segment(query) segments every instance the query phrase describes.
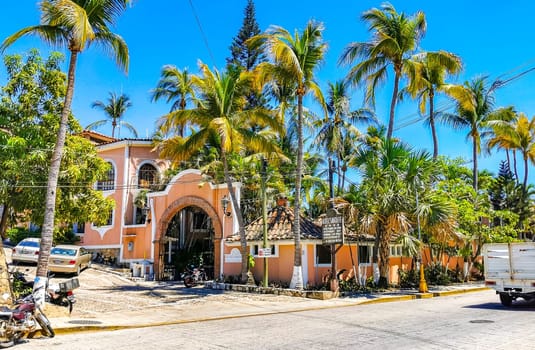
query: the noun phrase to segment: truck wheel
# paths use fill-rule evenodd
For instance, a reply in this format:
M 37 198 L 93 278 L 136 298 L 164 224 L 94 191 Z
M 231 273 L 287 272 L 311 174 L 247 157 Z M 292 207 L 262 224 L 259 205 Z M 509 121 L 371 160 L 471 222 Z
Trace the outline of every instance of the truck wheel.
M 502 305 L 506 307 L 511 307 L 512 305 L 513 298 L 509 295 L 504 293 L 501 293 L 500 296 L 500 300 Z

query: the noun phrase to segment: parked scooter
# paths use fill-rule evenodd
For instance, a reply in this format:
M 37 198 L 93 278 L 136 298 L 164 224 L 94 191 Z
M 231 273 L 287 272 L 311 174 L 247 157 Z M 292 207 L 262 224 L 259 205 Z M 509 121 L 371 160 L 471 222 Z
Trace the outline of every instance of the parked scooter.
M 74 289 L 79 287 L 79 283 L 78 278 L 72 278 L 64 282 L 54 283 L 49 284 L 48 282 L 53 275 L 50 275 L 47 281 L 46 291 L 45 296 L 45 301 L 57 305 L 61 306 L 68 307 L 70 314 L 72 311 L 73 305 L 76 301 L 74 293 Z M 33 289 L 34 282 L 26 280 L 25 274 L 19 271 L 15 271 L 13 274 L 13 278 L 21 283 L 25 288 Z
M 0 348 L 4 348 L 12 346 L 18 341 L 37 329 L 37 324 L 41 327 L 43 335 L 47 336 L 51 338 L 55 336 L 55 332 L 51 326 L 50 322 L 46 316 L 35 302 L 32 293 L 16 302 L 16 307 L 12 309 L 5 307 L 0 308 Z
M 74 289 L 79 287 L 79 282 L 77 277 L 68 280 L 64 282 L 49 284 L 46 291 L 45 296 L 45 301 L 49 302 L 53 304 L 61 306 L 68 307 L 70 313 L 72 312 L 73 306 L 76 301 L 74 293 Z
M 202 265 L 198 267 L 196 267 L 189 265 L 191 266 L 187 266 L 184 272 L 181 276 L 183 280 L 185 287 L 189 288 L 207 280 L 206 274 Z

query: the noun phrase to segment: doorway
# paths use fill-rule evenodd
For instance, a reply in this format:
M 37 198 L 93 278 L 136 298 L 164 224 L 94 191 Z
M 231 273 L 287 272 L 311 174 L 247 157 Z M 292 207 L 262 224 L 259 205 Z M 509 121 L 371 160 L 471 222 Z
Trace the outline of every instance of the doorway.
M 160 256 L 164 268 L 162 276 L 164 280 L 179 280 L 181 274 L 187 266 L 192 265 L 196 267 L 203 266 L 209 279 L 213 278 L 214 274 L 214 230 L 212 221 L 203 209 L 197 206 L 187 206 L 176 213 L 169 222 L 165 235 L 161 243 Z

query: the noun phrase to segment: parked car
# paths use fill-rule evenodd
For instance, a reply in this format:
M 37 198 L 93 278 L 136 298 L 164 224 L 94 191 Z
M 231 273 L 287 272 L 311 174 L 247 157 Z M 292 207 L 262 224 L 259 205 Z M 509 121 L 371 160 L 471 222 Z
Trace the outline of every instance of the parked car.
M 25 238 L 16 245 L 12 250 L 12 263 L 24 262 L 37 263 L 39 254 L 40 244 L 40 238 Z
M 81 270 L 91 265 L 92 254 L 83 247 L 74 245 L 58 245 L 53 247 L 50 253 L 48 268 L 50 272 L 69 273 L 73 273 L 76 275 L 80 274 Z

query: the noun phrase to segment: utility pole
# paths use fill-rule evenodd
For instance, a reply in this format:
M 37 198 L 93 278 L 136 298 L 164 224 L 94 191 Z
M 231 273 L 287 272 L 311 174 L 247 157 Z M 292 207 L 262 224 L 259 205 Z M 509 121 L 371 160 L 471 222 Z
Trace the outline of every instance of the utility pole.
M 267 161 L 264 157 L 262 160 L 261 180 L 262 204 L 263 226 L 263 237 L 264 259 L 264 263 L 263 286 L 268 288 L 268 255 L 267 257 L 265 251 L 268 247 L 267 236 L 267 196 L 266 192 L 267 172 Z
M 336 274 L 336 244 L 331 244 L 331 278 L 330 285 L 331 291 L 335 292 L 339 289 L 338 280 Z M 334 210 L 334 197 L 333 174 L 333 170 L 335 165 L 333 160 L 329 156 L 328 163 L 328 169 L 329 193 L 330 191 L 329 200 L 329 206 L 330 210 Z
M 420 242 L 419 255 L 420 271 L 419 292 L 422 293 L 427 293 L 428 291 L 428 287 L 425 279 L 425 275 L 423 263 L 423 258 L 422 260 L 423 255 L 422 253 L 423 245 L 421 239 L 421 234 L 420 221 L 419 210 L 418 205 L 419 207 L 418 194 L 418 190 L 416 186 L 416 178 L 414 181 L 415 195 L 416 203 L 417 225 L 418 235 L 418 239 Z

